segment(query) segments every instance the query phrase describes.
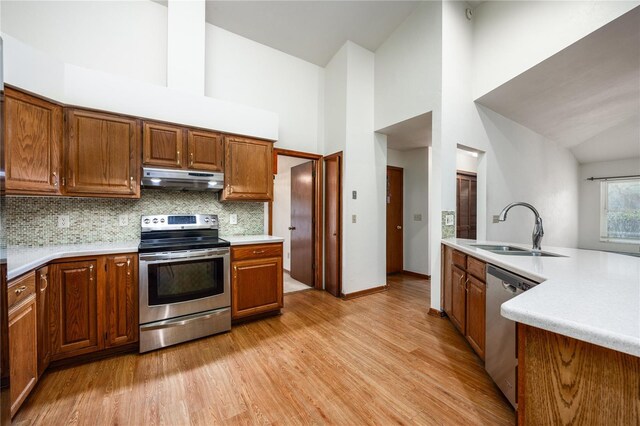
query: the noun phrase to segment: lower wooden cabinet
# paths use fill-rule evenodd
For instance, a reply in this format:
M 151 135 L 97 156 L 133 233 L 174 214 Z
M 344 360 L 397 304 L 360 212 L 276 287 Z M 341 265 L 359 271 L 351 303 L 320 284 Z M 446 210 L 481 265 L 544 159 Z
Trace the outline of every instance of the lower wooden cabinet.
M 486 264 L 482 261 L 445 245 L 443 245 L 442 250 L 443 259 L 442 266 L 442 293 L 443 309 L 454 325 L 465 337 L 478 356 L 484 360 L 485 353 L 486 313 Z
M 39 378 L 49 365 L 51 356 L 51 343 L 49 326 L 51 318 L 50 314 L 51 308 L 51 303 L 49 283 L 50 282 L 49 273 L 49 267 L 45 266 L 37 270 L 35 275 L 36 283 L 37 324 L 37 344 L 38 366 L 38 376 Z
M 37 316 L 35 286 L 35 276 L 33 272 L 10 282 L 7 290 L 9 303 L 8 312 L 9 363 L 11 416 L 15 414 L 36 384 L 38 376 L 37 341 Z
M 111 347 L 118 346 L 138 341 L 138 281 L 137 256 L 129 254 L 110 256 L 106 257 L 106 306 L 105 319 L 106 328 L 105 347 Z
M 283 306 L 283 286 L 282 243 L 251 245 L 239 247 L 232 247 L 232 279 L 231 283 L 232 293 L 232 319 L 239 319 L 280 310 Z

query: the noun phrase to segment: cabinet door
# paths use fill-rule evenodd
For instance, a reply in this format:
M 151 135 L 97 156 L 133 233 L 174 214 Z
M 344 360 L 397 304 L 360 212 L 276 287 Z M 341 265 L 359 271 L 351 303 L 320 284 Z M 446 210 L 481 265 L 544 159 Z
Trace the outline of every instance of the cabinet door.
M 453 249 L 443 244 L 443 261 L 442 276 L 443 284 L 442 288 L 443 294 L 443 310 L 447 315 L 451 316 L 452 312 L 452 266 L 453 268 L 452 259 L 452 253 Z
M 485 303 L 486 293 L 486 284 L 472 276 L 468 276 L 468 284 L 466 322 L 466 337 L 472 347 L 480 357 L 484 360 L 485 348 L 485 315 L 486 307 Z
M 138 338 L 138 298 L 137 257 L 133 254 L 106 257 L 106 281 L 105 285 L 106 297 L 106 313 L 107 317 L 106 332 L 106 346 L 111 347 L 136 342 Z
M 60 172 L 63 122 L 62 107 L 7 87 L 5 92 L 4 113 L 4 124 L 6 189 L 9 194 L 41 194 L 52 195 L 60 193 Z
M 140 133 L 138 121 L 127 117 L 68 108 L 67 112 L 66 141 L 66 170 L 67 180 L 64 191 L 68 194 L 101 197 L 139 198 L 140 194 L 139 184 L 140 180 Z
M 184 168 L 184 129 L 180 127 L 145 121 L 143 127 L 143 165 L 175 168 Z
M 237 137 L 225 137 L 225 160 L 224 164 L 225 174 L 225 187 L 222 193 L 222 200 L 238 200 L 271 201 L 273 192 L 272 157 L 272 143 L 270 142 Z
M 51 307 L 49 281 L 49 267 L 43 267 L 36 271 L 36 292 L 37 314 L 38 323 L 37 332 L 38 376 L 39 378 L 49 365 L 51 354 L 50 327 L 50 311 Z
M 188 130 L 188 168 L 192 169 L 201 170 L 216 171 L 223 172 L 224 154 L 223 137 L 217 133 L 192 130 Z
M 273 258 L 233 261 L 232 271 L 232 317 L 235 319 L 281 309 L 283 305 L 283 294 L 282 257 Z
M 456 266 L 452 266 L 451 272 L 452 280 L 452 305 L 450 319 L 459 331 L 465 334 L 466 318 L 466 273 Z
M 36 384 L 38 375 L 37 369 L 38 365 L 37 354 L 37 327 L 36 298 L 34 294 L 9 312 L 8 328 L 9 336 L 9 354 L 11 415 L 13 416 Z
M 95 351 L 102 348 L 102 340 L 97 337 L 101 335 L 102 328 L 98 319 L 98 290 L 96 274 L 97 270 L 97 264 L 95 260 L 55 264 L 50 266 L 51 327 L 52 354 L 51 359 L 56 360 Z

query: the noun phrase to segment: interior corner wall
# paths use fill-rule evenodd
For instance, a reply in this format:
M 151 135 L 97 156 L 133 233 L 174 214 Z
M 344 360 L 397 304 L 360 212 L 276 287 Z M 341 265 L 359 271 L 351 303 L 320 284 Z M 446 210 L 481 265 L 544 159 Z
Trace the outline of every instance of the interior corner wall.
M 280 116 L 279 137 L 275 147 L 306 152 L 322 154 L 324 141 L 323 131 L 325 70 L 321 67 L 207 23 L 206 25 L 205 94 L 211 97 L 239 103 L 273 111 Z
M 631 158 L 623 160 L 587 163 L 579 165 L 579 234 L 578 247 L 582 249 L 605 250 L 640 253 L 640 244 L 635 244 L 604 242 L 600 242 L 601 188 L 600 181 L 587 181 L 588 177 L 620 176 L 640 174 L 640 158 Z
M 640 1 L 601 1 L 485 1 L 476 7 L 473 19 L 474 27 L 473 99 L 477 99 L 611 21 L 639 5 Z
M 61 62 L 73 64 L 163 86 L 166 86 L 167 42 L 167 7 L 151 1 L 120 1 L 116 2 L 92 1 L 2 1 L 2 31 L 7 34 L 39 50 L 51 55 Z
M 375 52 L 375 129 L 377 130 L 433 110 L 439 104 L 440 88 L 441 26 L 441 2 L 422 2 L 416 9 L 391 35 Z

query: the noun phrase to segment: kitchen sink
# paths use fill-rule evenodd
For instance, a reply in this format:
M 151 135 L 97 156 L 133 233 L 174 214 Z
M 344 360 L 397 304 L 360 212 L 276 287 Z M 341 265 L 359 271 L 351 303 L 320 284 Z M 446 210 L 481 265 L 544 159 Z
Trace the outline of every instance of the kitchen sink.
M 567 257 L 565 256 L 547 252 L 539 251 L 534 251 L 517 247 L 505 245 L 492 245 L 472 244 L 471 246 L 481 249 L 489 251 L 493 253 L 504 255 L 519 256 L 544 257 Z

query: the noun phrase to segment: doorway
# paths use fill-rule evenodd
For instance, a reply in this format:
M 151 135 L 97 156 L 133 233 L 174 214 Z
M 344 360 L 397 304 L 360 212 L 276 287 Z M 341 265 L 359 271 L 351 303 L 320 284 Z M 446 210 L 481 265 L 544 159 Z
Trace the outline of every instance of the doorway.
M 325 275 L 325 290 L 334 296 L 340 297 L 342 292 L 342 152 L 330 155 L 324 158 L 325 176 L 325 229 L 324 233 L 325 243 L 325 263 L 324 267 Z
M 403 252 L 403 205 L 404 173 L 402 168 L 393 166 L 387 166 L 386 217 L 386 270 L 387 274 L 399 273 L 403 271 L 403 263 L 404 259 Z
M 275 148 L 273 164 L 274 176 L 274 199 L 269 204 L 269 234 L 284 237 L 283 249 L 284 289 L 285 293 L 313 288 L 322 289 L 322 178 L 322 156 L 314 154 Z

